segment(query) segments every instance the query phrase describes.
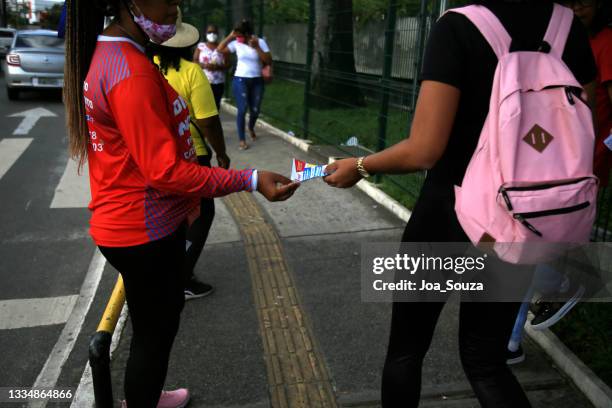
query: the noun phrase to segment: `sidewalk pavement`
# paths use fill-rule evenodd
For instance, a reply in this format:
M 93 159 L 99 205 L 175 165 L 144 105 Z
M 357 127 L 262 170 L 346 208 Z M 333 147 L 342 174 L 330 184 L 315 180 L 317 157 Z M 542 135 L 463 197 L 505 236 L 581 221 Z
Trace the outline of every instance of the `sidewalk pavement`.
M 269 203 L 258 194 L 243 193 L 216 200 L 217 212 L 207 245 L 196 268 L 196 275 L 217 288 L 212 296 L 186 302 L 171 360 L 166 388 L 188 387 L 192 393 L 191 407 L 237 408 L 282 407 L 378 407 L 381 374 L 388 338 L 391 304 L 362 303 L 360 291 L 360 247 L 370 242 L 399 242 L 404 224 L 357 189 L 343 190 L 330 189 L 320 180 L 304 183 L 289 202 Z M 423 367 L 423 407 L 478 407 L 458 359 L 457 332 L 458 302 L 450 300 L 442 313 L 431 348 Z M 543 351 L 527 339 L 524 345 L 527 359 L 514 369 L 534 407 L 576 408 L 592 406 L 552 365 Z M 310 161 L 326 162 L 323 158 L 310 156 L 258 127 L 258 139 L 247 151 L 239 151 L 233 116 L 225 112 L 222 117 L 229 152 L 234 168 L 255 167 L 289 175 L 292 157 Z M 116 400 L 123 396 L 122 380 L 129 347 L 131 329 L 128 322 L 113 358 L 112 373 Z

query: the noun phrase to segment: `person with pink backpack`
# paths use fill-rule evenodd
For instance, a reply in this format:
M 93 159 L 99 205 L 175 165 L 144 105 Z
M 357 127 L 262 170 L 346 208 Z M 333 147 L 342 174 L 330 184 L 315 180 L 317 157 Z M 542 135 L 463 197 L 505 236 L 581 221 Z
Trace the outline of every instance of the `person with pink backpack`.
M 424 185 L 402 238 L 402 242 L 487 242 L 501 260 L 516 264 L 534 264 L 546 262 L 555 256 L 554 251 L 531 251 L 535 247 L 546 248 L 588 240 L 594 214 L 597 179 L 592 173 L 594 133 L 589 103 L 593 100 L 596 70 L 586 31 L 568 9 L 547 0 L 482 0 L 479 4 L 452 10 L 441 17 L 432 30 L 424 57 L 421 87 L 409 137 L 396 145 L 366 157 L 340 160 L 328 166 L 325 181 L 331 186 L 347 188 L 372 174 L 394 174 L 428 170 Z M 461 302 L 459 318 L 459 340 L 461 363 L 482 407 L 517 408 L 532 406 L 506 363 L 506 348 L 521 302 Z M 382 407 L 417 407 L 420 399 L 422 365 L 444 302 L 394 302 L 388 350 L 382 377 Z

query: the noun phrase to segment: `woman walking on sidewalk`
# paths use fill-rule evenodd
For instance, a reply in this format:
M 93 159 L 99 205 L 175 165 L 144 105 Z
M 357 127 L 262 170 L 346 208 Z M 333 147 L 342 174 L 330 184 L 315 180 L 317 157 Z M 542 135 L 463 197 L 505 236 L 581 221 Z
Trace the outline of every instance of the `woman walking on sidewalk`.
M 477 146 L 480 134 L 489 111 L 494 75 L 498 62 L 497 56 L 475 25 L 462 14 L 450 12 L 441 17 L 432 29 L 424 58 L 421 87 L 409 138 L 387 149 L 364 158 L 339 160 L 328 167 L 327 183 L 338 188 L 350 187 L 369 174 L 398 174 L 427 169 L 427 177 L 402 238 L 403 242 L 470 242 L 455 214 L 454 186 L 461 185 L 469 162 Z M 459 335 L 460 355 L 464 370 L 481 405 L 487 408 L 523 408 L 531 405 L 506 363 L 506 346 L 520 306 L 520 302 L 462 302 L 459 317 Z M 423 360 L 430 346 L 436 324 L 444 304 L 440 302 L 395 302 L 393 306 L 389 345 L 382 378 L 382 403 L 384 407 L 413 408 L 419 405 L 421 389 L 421 375 Z M 506 52 L 517 50 L 539 51 L 553 11 L 553 1 L 535 0 L 485 0 L 478 2 L 493 13 L 510 34 L 511 42 Z M 578 20 L 574 19 L 561 58 L 591 96 L 596 72 L 586 33 Z M 559 11 L 567 16 L 567 9 Z
M 272 64 L 272 58 L 269 47 L 265 40 L 254 35 L 251 22 L 244 20 L 219 44 L 218 50 L 224 53 L 228 51 L 237 55 L 237 64 L 232 84 L 232 91 L 237 104 L 237 128 L 240 141 L 240 150 L 248 149 L 245 133 L 245 119 L 248 108 L 249 114 L 248 128 L 252 140 L 256 141 L 255 126 L 259 115 L 264 93 L 264 81 L 262 75 L 263 66 Z
M 229 60 L 224 53 L 218 51 L 218 26 L 211 24 L 206 29 L 206 41 L 198 44 L 193 56 L 193 61 L 200 65 L 207 77 L 211 85 L 218 111 L 220 109 L 221 99 L 225 90 L 225 79 L 226 73 L 229 68 Z
M 170 86 L 144 54 L 144 45 L 150 40 L 160 44 L 175 35 L 179 0 L 73 0 L 68 2 L 66 40 L 66 78 L 65 95 L 71 155 L 82 164 L 88 160 L 92 198 L 89 207 L 92 212 L 90 232 L 98 248 L 123 277 L 133 333 L 125 377 L 125 392 L 128 405 L 132 407 L 184 407 L 190 398 L 186 388 L 162 393 L 170 354 L 184 303 L 185 222 L 189 214 L 197 213 L 199 198 L 222 196 L 233 192 L 257 190 L 270 200 L 286 200 L 298 188 L 282 175 L 256 170 L 231 170 L 198 166 L 190 134 L 188 104 Z M 114 16 L 113 22 L 103 31 L 104 15 Z
M 225 169 L 229 168 L 230 160 L 226 153 L 226 148 L 221 123 L 210 84 L 198 65 L 190 61 L 193 47 L 199 39 L 199 31 L 193 26 L 182 22 L 181 14 L 179 14 L 176 34 L 169 40 L 159 45 L 150 42 L 147 46 L 147 55 L 158 67 L 168 82 L 179 95 L 186 101 L 191 118 L 190 131 L 196 152 L 198 163 L 203 166 L 211 167 L 211 153 L 206 141 L 211 144 L 215 152 L 219 166 Z M 202 282 L 195 277 L 194 269 L 205 245 L 215 214 L 214 198 L 203 197 L 200 202 L 200 215 L 189 226 L 187 233 L 187 254 L 185 262 L 185 300 L 205 297 L 215 290 L 210 284 Z

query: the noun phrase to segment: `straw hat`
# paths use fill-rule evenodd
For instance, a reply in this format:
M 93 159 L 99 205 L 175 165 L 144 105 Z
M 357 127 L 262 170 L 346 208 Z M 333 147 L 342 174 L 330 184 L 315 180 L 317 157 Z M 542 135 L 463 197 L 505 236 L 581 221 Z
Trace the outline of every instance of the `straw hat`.
M 200 41 L 200 36 L 199 32 L 197 28 L 189 24 L 182 21 L 182 13 L 179 7 L 178 11 L 178 15 L 176 23 L 177 28 L 176 33 L 172 38 L 161 44 L 162 46 L 176 48 L 185 48 L 193 46 Z

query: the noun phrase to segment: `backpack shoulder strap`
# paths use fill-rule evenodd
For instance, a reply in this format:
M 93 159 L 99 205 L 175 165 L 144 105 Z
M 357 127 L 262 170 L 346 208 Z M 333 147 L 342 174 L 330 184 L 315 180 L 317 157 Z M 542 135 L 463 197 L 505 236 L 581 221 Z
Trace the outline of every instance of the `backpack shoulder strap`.
M 509 52 L 512 40 L 510 36 L 499 20 L 489 9 L 484 6 L 478 5 L 473 5 L 464 7 L 452 9 L 448 11 L 461 14 L 467 17 L 478 29 L 489 44 L 499 59 Z
M 573 13 L 570 9 L 554 3 L 553 11 L 544 39 L 551 47 L 551 53 L 560 58 L 562 57 L 567 39 L 570 31 L 573 19 Z

